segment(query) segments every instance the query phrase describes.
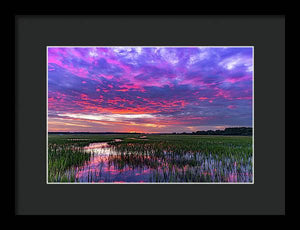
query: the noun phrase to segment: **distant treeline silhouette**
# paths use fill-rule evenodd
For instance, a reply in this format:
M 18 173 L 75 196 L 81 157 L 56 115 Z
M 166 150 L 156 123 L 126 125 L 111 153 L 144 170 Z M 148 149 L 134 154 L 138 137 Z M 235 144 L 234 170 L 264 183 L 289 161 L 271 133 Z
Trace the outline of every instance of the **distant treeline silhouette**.
M 198 131 L 190 133 L 185 132 L 179 133 L 173 132 L 175 133 L 151 133 L 154 135 L 166 134 L 181 135 L 234 135 L 247 136 L 251 136 L 252 134 L 252 128 L 250 127 L 234 127 L 230 128 L 226 128 L 223 130 L 216 130 Z M 145 133 L 138 133 L 118 132 L 47 132 L 50 134 L 147 134 Z
M 216 130 L 198 131 L 190 133 L 172 133 L 175 134 L 184 134 L 201 135 L 234 135 L 247 136 L 251 136 L 252 134 L 252 128 L 250 127 L 234 127 L 230 128 L 226 128 L 223 130 Z

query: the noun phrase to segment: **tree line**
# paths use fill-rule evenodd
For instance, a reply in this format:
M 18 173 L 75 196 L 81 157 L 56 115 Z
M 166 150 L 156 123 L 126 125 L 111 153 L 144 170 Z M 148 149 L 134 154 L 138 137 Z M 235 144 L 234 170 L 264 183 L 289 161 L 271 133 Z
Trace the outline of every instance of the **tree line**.
M 175 134 L 184 134 L 201 135 L 231 135 L 248 136 L 252 136 L 252 127 L 234 127 L 230 128 L 226 128 L 223 130 L 216 130 L 198 131 L 190 133 L 182 132 L 184 133 L 172 133 Z

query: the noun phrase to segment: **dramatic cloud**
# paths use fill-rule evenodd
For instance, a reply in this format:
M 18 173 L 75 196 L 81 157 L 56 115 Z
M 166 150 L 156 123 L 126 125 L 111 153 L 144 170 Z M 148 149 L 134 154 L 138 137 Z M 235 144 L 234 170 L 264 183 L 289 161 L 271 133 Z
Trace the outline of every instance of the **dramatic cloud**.
M 48 131 L 55 131 L 126 132 L 130 131 L 143 132 L 186 132 L 232 126 L 252 126 L 252 112 L 253 56 L 251 47 L 139 47 L 68 47 L 64 48 L 48 47 Z

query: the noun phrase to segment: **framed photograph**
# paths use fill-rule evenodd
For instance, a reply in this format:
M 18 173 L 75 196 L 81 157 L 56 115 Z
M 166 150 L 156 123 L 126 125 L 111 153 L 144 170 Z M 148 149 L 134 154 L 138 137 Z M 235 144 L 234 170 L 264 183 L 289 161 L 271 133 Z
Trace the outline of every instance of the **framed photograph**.
M 48 114 L 48 140 L 47 167 L 48 183 L 254 183 L 253 166 L 254 162 L 253 145 L 253 75 L 254 53 L 253 47 L 201 46 L 117 46 L 104 47 L 92 46 L 49 46 L 47 50 Z
M 15 15 L 15 76 L 16 94 L 15 211 L 16 215 L 261 215 L 285 215 L 285 110 L 285 14 L 261 15 L 139 15 L 109 15 L 100 13 L 93 15 Z M 107 197 L 89 202 L 85 202 L 87 196 Z M 128 198 L 122 200 L 119 193 Z M 76 205 L 74 199 L 79 200 Z

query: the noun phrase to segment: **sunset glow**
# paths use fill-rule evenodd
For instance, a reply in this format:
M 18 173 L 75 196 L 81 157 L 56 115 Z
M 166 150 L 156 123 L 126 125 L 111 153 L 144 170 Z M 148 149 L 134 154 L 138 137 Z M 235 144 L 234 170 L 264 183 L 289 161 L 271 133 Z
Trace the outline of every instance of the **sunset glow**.
M 48 47 L 48 131 L 91 132 L 136 132 L 155 133 L 186 132 L 240 126 L 252 127 L 252 111 L 253 55 L 252 47 L 63 47 Z

